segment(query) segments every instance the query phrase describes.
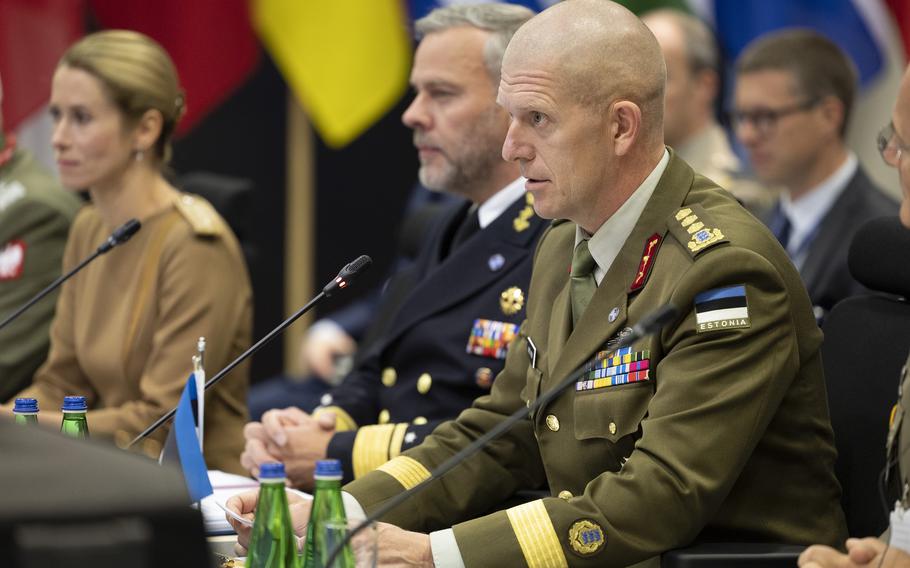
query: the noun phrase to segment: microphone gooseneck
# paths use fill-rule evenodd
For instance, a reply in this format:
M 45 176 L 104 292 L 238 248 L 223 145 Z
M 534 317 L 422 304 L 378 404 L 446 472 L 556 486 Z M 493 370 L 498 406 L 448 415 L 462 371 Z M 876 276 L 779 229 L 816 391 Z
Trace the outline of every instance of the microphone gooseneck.
M 438 466 L 426 479 L 409 489 L 391 498 L 348 533 L 329 555 L 326 565 L 330 566 L 343 547 L 349 543 L 354 536 L 405 501 L 485 447 L 489 443 L 509 430 L 519 421 L 535 414 L 537 409 L 547 404 L 569 386 L 577 382 L 588 369 L 584 364 L 577 368 L 553 388 L 545 392 L 526 408 L 520 408 L 504 420 Z M 632 329 L 631 333 L 619 337 L 610 350 L 614 351 L 628 346 L 642 338 L 655 333 L 678 316 L 678 311 L 676 307 L 668 303 L 643 317 Z
M 331 291 L 338 289 L 346 289 L 352 277 L 368 268 L 372 262 L 369 256 L 363 255 L 348 264 L 340 271 L 338 276 L 330 282 L 314 297 L 305 305 L 285 320 L 217 373 L 204 384 L 203 393 L 222 380 L 233 369 L 271 341 L 301 316 L 309 311 L 323 299 L 331 295 L 325 291 L 331 287 Z M 176 406 L 162 416 L 131 441 L 126 448 L 130 448 L 154 432 L 176 413 Z
M 93 253 L 68 272 L 59 277 L 0 322 L 0 329 L 4 328 L 40 300 L 82 269 L 97 257 L 109 251 L 113 248 L 125 242 L 141 228 L 141 223 L 136 219 L 131 219 L 123 225 L 117 228 L 106 241 L 99 246 Z

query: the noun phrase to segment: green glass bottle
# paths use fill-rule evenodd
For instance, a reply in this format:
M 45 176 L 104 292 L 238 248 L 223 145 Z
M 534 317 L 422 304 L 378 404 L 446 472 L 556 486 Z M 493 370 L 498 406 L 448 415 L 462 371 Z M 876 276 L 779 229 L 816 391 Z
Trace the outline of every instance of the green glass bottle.
M 24 425 L 29 424 L 38 424 L 38 414 L 39 410 L 37 400 L 33 398 L 16 398 L 14 404 L 14 409 L 15 423 Z
M 66 396 L 62 407 L 63 417 L 61 428 L 62 433 L 71 437 L 83 439 L 89 437 L 89 433 L 86 416 L 87 409 L 86 396 Z
M 299 568 L 300 562 L 285 490 L 285 472 L 283 463 L 265 463 L 260 466 L 260 492 L 255 514 L 255 518 L 250 538 L 246 563 L 246 568 Z
M 337 543 L 343 538 L 343 534 L 333 534 L 327 525 L 346 527 L 346 517 L 341 494 L 342 470 L 340 460 L 317 460 L 315 472 L 315 488 L 305 544 L 303 568 L 326 568 L 326 561 Z M 356 563 L 349 543 L 336 557 L 331 568 L 354 568 Z

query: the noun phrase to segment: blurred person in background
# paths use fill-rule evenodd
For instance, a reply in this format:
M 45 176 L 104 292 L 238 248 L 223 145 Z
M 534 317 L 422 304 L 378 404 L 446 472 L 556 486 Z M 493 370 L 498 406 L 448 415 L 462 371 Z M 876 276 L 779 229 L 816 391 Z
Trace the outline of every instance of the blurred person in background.
M 748 177 L 745 173 L 743 164 L 732 148 L 724 130 L 715 118 L 715 108 L 721 92 L 721 60 L 716 38 L 711 30 L 703 21 L 692 15 L 673 9 L 660 9 L 645 13 L 641 18 L 658 40 L 667 68 L 664 119 L 664 134 L 666 143 L 697 172 L 707 177 L 729 191 L 754 214 L 771 207 L 775 194 Z
M 852 62 L 831 40 L 809 30 L 787 30 L 763 36 L 748 45 L 737 62 L 733 118 L 736 134 L 746 149 L 756 175 L 765 184 L 782 188 L 782 195 L 763 219 L 787 251 L 806 285 L 818 322 L 841 299 L 864 292 L 865 288 L 854 279 L 847 269 L 848 245 L 858 228 L 867 220 L 896 213 L 899 205 L 872 182 L 844 140 L 856 91 L 856 73 Z
M 906 535 L 906 525 L 898 528 L 891 525 L 890 535 L 882 538 L 869 537 L 848 539 L 846 543 L 847 555 L 828 546 L 816 545 L 808 548 L 799 558 L 799 566 L 803 568 L 850 568 L 859 567 L 882 568 L 910 568 L 910 550 L 903 540 L 897 544 L 893 541 L 894 535 Z M 879 148 L 886 163 L 898 170 L 903 199 L 901 203 L 899 216 L 902 224 L 910 230 L 910 142 L 910 94 L 910 66 L 904 73 L 892 115 L 892 122 L 884 128 L 879 137 Z M 905 431 L 909 423 L 906 413 L 910 406 L 910 372 L 910 359 L 905 366 L 898 395 L 898 401 L 891 419 L 891 431 L 888 437 L 888 466 L 891 470 L 889 477 L 897 488 L 898 495 L 889 495 L 893 499 L 898 499 L 892 520 L 896 517 L 903 523 L 910 522 L 910 516 L 905 515 L 908 508 L 908 488 L 910 484 L 910 452 L 906 451 L 910 432 Z M 890 547 L 886 540 L 891 540 Z
M 62 417 L 55 411 L 65 395 L 87 396 L 89 429 L 94 437 L 112 438 L 121 447 L 177 403 L 191 370 L 198 337 L 206 337 L 206 366 L 218 370 L 239 355 L 250 343 L 252 307 L 250 282 L 238 243 L 225 222 L 205 200 L 177 191 L 161 174 L 171 155 L 171 137 L 186 106 L 174 65 L 161 46 L 146 36 L 132 31 L 103 31 L 85 37 L 66 50 L 54 74 L 49 108 L 54 124 L 52 142 L 63 186 L 71 190 L 88 188 L 92 203 L 77 214 L 64 255 L 63 268 L 69 270 L 88 255 L 118 227 L 131 218 L 139 219 L 143 227 L 128 243 L 109 252 L 63 285 L 51 331 L 51 344 L 47 362 L 35 373 L 33 385 L 17 395 L 37 398 L 41 407 L 40 420 L 54 426 Z M 210 468 L 238 472 L 243 441 L 242 428 L 247 419 L 246 396 L 249 369 L 244 364 L 206 395 L 204 455 Z M 160 432 L 141 447 L 145 453 L 157 458 L 165 432 Z
M 59 276 L 62 257 L 70 226 L 81 204 L 79 197 L 63 190 L 53 176 L 37 163 L 28 151 L 17 147 L 14 133 L 4 133 L 2 115 L 0 111 L 0 320 L 4 319 Z M 48 334 L 58 292 L 47 296 L 0 332 L 0 402 L 4 402 L 29 384 L 35 371 L 46 359 L 49 343 Z M 3 88 L 0 80 L 0 106 L 3 98 Z

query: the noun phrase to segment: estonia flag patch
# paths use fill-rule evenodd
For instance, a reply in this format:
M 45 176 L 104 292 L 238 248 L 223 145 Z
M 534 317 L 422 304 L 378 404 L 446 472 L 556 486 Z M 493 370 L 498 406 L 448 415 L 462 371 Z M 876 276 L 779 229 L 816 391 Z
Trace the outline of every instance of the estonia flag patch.
M 747 328 L 751 326 L 747 303 L 746 293 L 744 284 L 701 292 L 695 297 L 696 329 L 698 333 L 728 329 Z

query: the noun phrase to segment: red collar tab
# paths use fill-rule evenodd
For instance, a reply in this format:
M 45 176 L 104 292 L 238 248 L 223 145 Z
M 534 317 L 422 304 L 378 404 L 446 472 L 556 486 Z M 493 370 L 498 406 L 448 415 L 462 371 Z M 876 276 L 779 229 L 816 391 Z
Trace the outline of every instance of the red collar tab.
M 662 241 L 662 236 L 656 233 L 646 239 L 642 256 L 635 279 L 630 286 L 630 292 L 634 292 L 640 290 L 645 284 L 649 276 L 653 263 L 655 257 Z

